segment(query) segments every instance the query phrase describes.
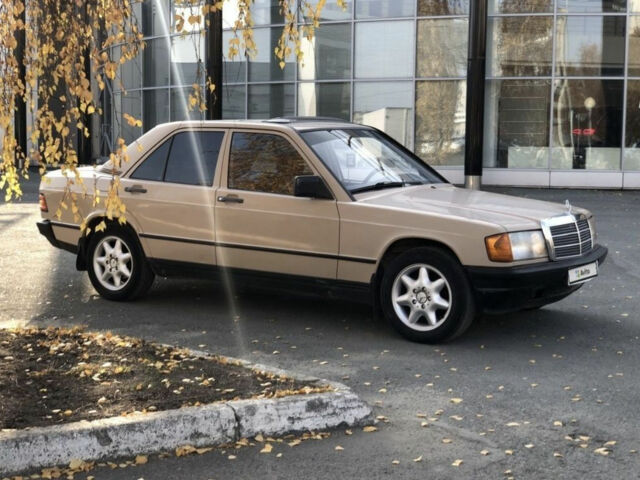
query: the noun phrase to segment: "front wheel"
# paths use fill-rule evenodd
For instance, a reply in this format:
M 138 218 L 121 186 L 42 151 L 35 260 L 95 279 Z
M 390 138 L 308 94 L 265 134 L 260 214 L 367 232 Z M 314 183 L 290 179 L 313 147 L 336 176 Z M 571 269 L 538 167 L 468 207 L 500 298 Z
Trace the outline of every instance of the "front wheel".
M 433 247 L 422 247 L 409 250 L 397 256 L 386 265 L 381 284 L 381 305 L 385 316 L 396 330 L 410 340 L 425 343 L 435 343 L 450 340 L 462 334 L 471 324 L 475 316 L 475 303 L 470 284 L 461 265 L 456 258 L 444 250 Z
M 90 239 L 87 250 L 87 261 L 88 273 L 92 284 L 99 294 L 106 299 L 120 301 L 133 299 L 142 295 L 149 289 L 154 280 L 154 276 L 137 241 L 130 232 L 120 227 L 110 226 L 104 231 L 95 233 Z

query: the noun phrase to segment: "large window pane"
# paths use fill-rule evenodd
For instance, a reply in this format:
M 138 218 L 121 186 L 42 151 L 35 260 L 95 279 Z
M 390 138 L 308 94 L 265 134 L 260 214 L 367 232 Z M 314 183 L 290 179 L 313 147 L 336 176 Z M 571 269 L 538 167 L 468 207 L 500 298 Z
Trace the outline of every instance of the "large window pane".
M 413 55 L 415 38 L 413 21 L 392 21 L 390 22 L 374 22 L 360 23 L 356 25 L 355 54 L 355 73 L 358 78 L 412 77 L 414 68 L 413 63 Z
M 613 16 L 559 16 L 557 22 L 556 59 L 557 57 L 556 74 L 564 76 L 603 76 L 622 75 L 624 68 L 625 46 L 625 17 Z
M 488 51 L 488 63 L 491 76 L 550 76 L 552 72 L 553 33 L 552 35 L 553 17 L 531 16 L 507 17 L 493 18 L 489 20 Z
M 558 0 L 558 11 L 565 13 L 589 13 L 612 12 L 617 12 L 622 13 L 626 12 L 627 0 Z
M 151 129 L 161 123 L 169 122 L 169 89 L 154 89 L 143 91 L 143 110 L 144 114 L 143 123 L 143 127 L 145 132 Z
M 338 5 L 336 1 L 327 1 L 325 4 L 320 16 L 320 21 L 331 21 L 348 20 L 352 18 L 354 0 L 345 0 L 346 9 L 344 9 Z M 314 8 L 318 5 L 318 0 L 307 0 L 307 3 Z M 306 8 L 302 13 L 306 20 L 310 20 Z
M 463 18 L 453 19 L 431 19 L 418 21 L 417 50 L 417 77 L 455 77 L 467 75 L 468 20 Z
M 124 114 L 127 114 L 137 120 L 142 120 L 142 106 L 141 91 L 130 91 L 132 92 L 123 93 L 121 97 L 121 115 L 118 120 L 120 123 L 121 131 L 121 135 L 127 145 L 141 136 L 142 130 L 139 126 L 131 125 L 123 118 Z
M 549 125 L 551 84 L 551 80 L 495 80 L 488 83 L 486 95 L 485 118 L 485 140 L 484 163 L 485 167 L 513 168 L 548 168 L 549 158 Z
M 413 114 L 411 88 L 411 82 L 357 82 L 354 88 L 354 107 L 353 122 L 372 126 L 384 131 L 399 142 L 408 147 L 411 147 L 411 139 L 413 132 Z
M 629 6 L 629 11 L 633 13 L 640 13 L 640 0 L 628 0 Z
M 184 88 L 172 88 L 170 92 L 171 116 L 171 121 L 194 120 L 202 120 L 204 117 L 204 113 L 200 111 L 198 104 L 190 108 L 189 98 L 194 92 L 192 87 L 186 87 Z
M 469 0 L 418 0 L 418 16 L 445 15 L 450 15 L 469 14 Z
M 249 85 L 248 112 L 248 118 L 263 119 L 284 116 L 291 116 L 295 114 L 295 88 L 294 84 L 263 84 L 259 85 Z
M 223 34 L 223 78 L 224 83 L 235 83 L 244 82 L 246 79 L 246 61 L 243 53 L 242 52 L 235 56 L 231 59 L 229 55 L 229 42 L 234 36 L 233 32 L 225 31 Z
M 179 4 L 174 1 L 172 6 L 171 23 L 171 33 L 178 33 L 177 24 L 180 17 L 184 20 L 180 33 L 198 32 L 204 30 L 205 26 L 205 17 L 202 13 L 202 7 L 206 0 L 193 0 L 195 1 L 184 2 L 184 1 Z M 189 18 L 194 17 L 199 16 L 200 21 L 195 23 L 189 22 Z
M 627 170 L 640 170 L 640 80 L 628 80 L 627 105 L 626 140 L 626 148 L 624 168 Z
M 553 0 L 489 0 L 489 14 L 502 13 L 553 13 Z
M 431 165 L 462 165 L 464 161 L 466 92 L 466 81 L 421 81 L 416 84 L 416 118 L 415 153 Z
M 298 115 L 305 116 L 324 116 L 340 118 L 346 120 L 350 119 L 350 83 L 300 83 L 298 93 Z
M 629 60 L 628 75 L 633 76 L 640 77 L 640 16 L 634 16 L 630 18 L 629 30 L 630 34 L 629 45 Z
M 205 55 L 204 36 L 198 33 L 182 36 L 172 37 L 171 42 L 171 79 L 173 85 L 190 85 L 203 82 L 205 78 L 205 66 L 203 62 Z M 199 55 L 200 61 L 198 59 Z
M 249 71 L 249 81 L 271 81 L 294 80 L 295 74 L 295 56 L 288 57 L 283 70 L 279 64 L 280 60 L 274 55 L 274 50 L 278 43 L 282 27 L 276 27 L 274 28 L 256 28 L 254 31 L 254 38 L 258 48 L 257 54 L 254 58 L 250 58 L 248 63 Z
M 165 86 L 169 85 L 169 56 L 170 52 L 169 43 L 169 37 L 156 39 L 146 41 L 146 46 L 143 51 L 144 65 L 144 87 Z
M 409 16 L 413 16 L 415 7 L 415 0 L 359 0 L 356 4 L 356 17 L 359 18 L 402 17 Z
M 251 4 L 251 13 L 255 25 L 278 24 L 284 24 L 284 19 L 280 11 L 279 0 L 254 0 L 253 4 Z M 226 2 L 225 7 L 226 9 Z
M 169 0 L 144 0 L 142 4 L 142 31 L 145 36 L 156 36 L 167 35 L 170 28 L 171 18 L 169 14 Z
M 622 121 L 623 81 L 590 79 L 592 80 L 567 79 L 556 81 L 554 97 L 552 169 L 607 169 L 616 170 L 620 168 L 620 150 L 622 138 Z
M 117 90 L 125 89 L 125 90 L 142 88 L 142 54 L 140 50 L 136 56 L 120 64 L 117 74 L 120 81 L 116 80 L 113 87 Z M 113 60 L 119 63 L 124 48 L 126 52 L 130 52 L 129 47 L 119 47 L 121 46 L 113 48 Z
M 330 24 L 322 26 L 315 31 L 314 38 L 310 41 L 305 38 L 302 41 L 302 50 L 304 54 L 304 60 L 298 69 L 300 79 L 305 80 L 345 79 L 351 77 L 351 24 Z
M 224 85 L 222 93 L 222 104 L 223 112 L 222 114 L 224 119 L 246 119 L 245 108 L 245 103 L 246 89 L 244 85 Z

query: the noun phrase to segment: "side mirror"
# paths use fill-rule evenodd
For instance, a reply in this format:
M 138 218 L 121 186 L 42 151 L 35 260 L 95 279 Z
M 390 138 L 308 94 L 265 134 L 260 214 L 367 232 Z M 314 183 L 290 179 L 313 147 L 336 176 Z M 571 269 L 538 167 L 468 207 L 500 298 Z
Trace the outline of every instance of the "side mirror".
M 303 175 L 295 177 L 294 190 L 294 196 L 299 197 L 306 197 L 320 199 L 332 199 L 334 198 L 322 179 L 318 176 L 312 175 Z

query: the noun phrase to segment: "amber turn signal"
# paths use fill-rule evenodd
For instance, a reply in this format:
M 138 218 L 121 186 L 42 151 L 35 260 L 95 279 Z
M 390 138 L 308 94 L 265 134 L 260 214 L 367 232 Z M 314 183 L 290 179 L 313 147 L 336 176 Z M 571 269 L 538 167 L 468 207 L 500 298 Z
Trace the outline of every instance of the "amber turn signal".
M 45 196 L 44 194 L 40 193 L 39 196 L 39 204 L 41 212 L 48 212 L 48 208 Z
M 513 256 L 509 234 L 505 233 L 486 237 L 485 240 L 486 248 L 490 260 L 497 262 L 513 262 Z

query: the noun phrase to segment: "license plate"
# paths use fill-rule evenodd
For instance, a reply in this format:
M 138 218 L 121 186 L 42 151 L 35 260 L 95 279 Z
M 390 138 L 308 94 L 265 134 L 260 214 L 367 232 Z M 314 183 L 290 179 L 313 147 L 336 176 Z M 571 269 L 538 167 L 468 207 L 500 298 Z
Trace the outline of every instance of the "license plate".
M 568 284 L 571 285 L 581 283 L 586 281 L 598 275 L 598 262 L 594 262 L 592 263 L 568 270 Z

